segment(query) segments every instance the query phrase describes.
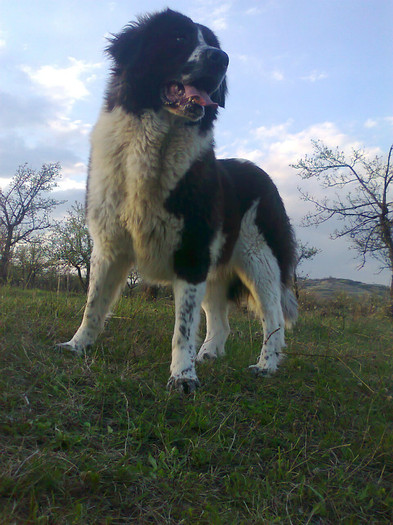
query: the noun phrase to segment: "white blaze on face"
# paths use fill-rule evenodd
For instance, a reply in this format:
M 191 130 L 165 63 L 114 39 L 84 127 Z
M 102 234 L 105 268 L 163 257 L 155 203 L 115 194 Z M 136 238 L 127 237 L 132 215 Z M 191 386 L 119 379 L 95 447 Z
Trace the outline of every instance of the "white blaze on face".
M 208 48 L 210 48 L 209 47 L 204 39 L 201 29 L 198 29 L 198 44 L 188 59 L 187 62 L 195 62 L 199 60 L 202 52 Z

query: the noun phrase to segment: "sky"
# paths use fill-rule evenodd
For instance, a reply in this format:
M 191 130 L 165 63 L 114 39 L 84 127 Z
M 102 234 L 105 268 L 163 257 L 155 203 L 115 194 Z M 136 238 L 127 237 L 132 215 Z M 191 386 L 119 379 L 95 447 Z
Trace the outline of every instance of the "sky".
M 213 29 L 230 58 L 228 73 L 229 95 L 216 126 L 216 149 L 218 157 L 241 157 L 255 162 L 271 175 L 281 194 L 299 240 L 322 251 L 312 260 L 302 265 L 300 273 L 313 278 L 335 277 L 352 279 L 370 283 L 389 284 L 388 271 L 379 272 L 379 264 L 370 260 L 362 270 L 348 241 L 329 239 L 336 225 L 327 222 L 317 228 L 301 227 L 302 218 L 309 208 L 300 198 L 299 186 L 316 195 L 324 195 L 316 181 L 303 181 L 290 165 L 313 151 L 311 141 L 316 138 L 350 153 L 353 148 L 364 148 L 369 155 L 386 155 L 393 140 L 393 0 L 196 0 L 163 2 L 155 0 L 138 1 L 72 0 L 0 0 L 0 188 L 5 186 L 20 164 L 26 163 L 38 170 L 43 163 L 61 162 L 62 178 L 55 196 L 68 202 L 58 213 L 63 213 L 77 200 L 84 201 L 90 133 L 100 111 L 110 64 L 104 52 L 108 37 L 142 14 L 170 7 Z

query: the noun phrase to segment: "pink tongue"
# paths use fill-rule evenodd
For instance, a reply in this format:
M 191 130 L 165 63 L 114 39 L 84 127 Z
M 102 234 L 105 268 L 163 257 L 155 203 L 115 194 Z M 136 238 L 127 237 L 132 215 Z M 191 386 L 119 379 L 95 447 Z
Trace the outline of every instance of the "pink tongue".
M 188 99 L 194 96 L 194 101 L 198 104 L 202 106 L 212 106 L 216 108 L 218 107 L 218 104 L 212 101 L 208 93 L 202 90 L 199 90 L 193 86 L 188 85 L 184 85 L 185 93 L 185 97 Z

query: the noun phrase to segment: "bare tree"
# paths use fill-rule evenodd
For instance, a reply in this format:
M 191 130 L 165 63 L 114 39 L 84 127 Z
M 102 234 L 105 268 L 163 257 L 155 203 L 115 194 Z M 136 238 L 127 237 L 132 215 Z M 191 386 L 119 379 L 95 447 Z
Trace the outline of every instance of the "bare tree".
M 60 165 L 56 163 L 43 165 L 39 171 L 32 169 L 26 164 L 20 166 L 5 191 L 0 191 L 0 228 L 1 236 L 0 249 L 0 281 L 6 281 L 13 248 L 22 241 L 27 242 L 38 232 L 51 227 L 50 213 L 54 207 L 61 203 L 48 195 L 57 185 L 57 180 L 60 176 Z
M 54 249 L 54 253 L 62 265 L 68 268 L 72 268 L 76 270 L 81 284 L 84 290 L 87 291 L 90 274 L 90 261 L 92 249 L 92 241 L 86 223 L 86 213 L 85 206 L 80 203 L 76 202 L 71 208 L 65 220 L 61 222 L 57 222 L 53 230 L 52 241 Z
M 393 145 L 390 149 L 386 160 L 379 156 L 370 159 L 363 150 L 353 150 L 349 158 L 339 149 L 332 150 L 320 141 L 313 141 L 314 152 L 311 157 L 306 157 L 293 166 L 303 179 L 316 178 L 323 188 L 327 189 L 327 194 L 320 200 L 299 188 L 303 200 L 314 204 L 314 210 L 304 217 L 304 225 L 318 225 L 335 217 L 342 222 L 342 226 L 334 231 L 331 238 L 349 237 L 361 261 L 360 267 L 364 266 L 367 255 L 379 260 L 382 269 L 389 269 L 391 273 L 390 298 L 391 313 L 393 317 L 393 171 L 391 163 L 393 152 Z M 334 195 L 329 196 L 330 192 L 335 190 Z
M 12 270 L 14 277 L 21 284 L 25 287 L 34 286 L 37 284 L 37 279 L 42 277 L 47 273 L 48 269 L 52 268 L 52 259 L 51 252 L 49 248 L 47 240 L 39 239 L 33 239 L 28 243 L 19 244 L 14 251 Z
M 297 256 L 298 254 L 296 268 L 294 275 L 294 284 L 295 294 L 298 299 L 299 297 L 299 275 L 298 268 L 304 261 L 313 259 L 321 250 L 313 246 L 309 246 L 308 243 L 302 243 L 301 241 L 297 241 Z

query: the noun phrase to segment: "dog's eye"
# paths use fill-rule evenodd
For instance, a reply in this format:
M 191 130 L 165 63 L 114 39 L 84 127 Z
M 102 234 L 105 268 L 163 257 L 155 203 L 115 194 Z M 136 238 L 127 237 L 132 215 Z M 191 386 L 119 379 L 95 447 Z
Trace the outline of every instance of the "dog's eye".
M 177 44 L 184 44 L 186 40 L 187 39 L 183 36 L 177 35 L 175 38 Z

